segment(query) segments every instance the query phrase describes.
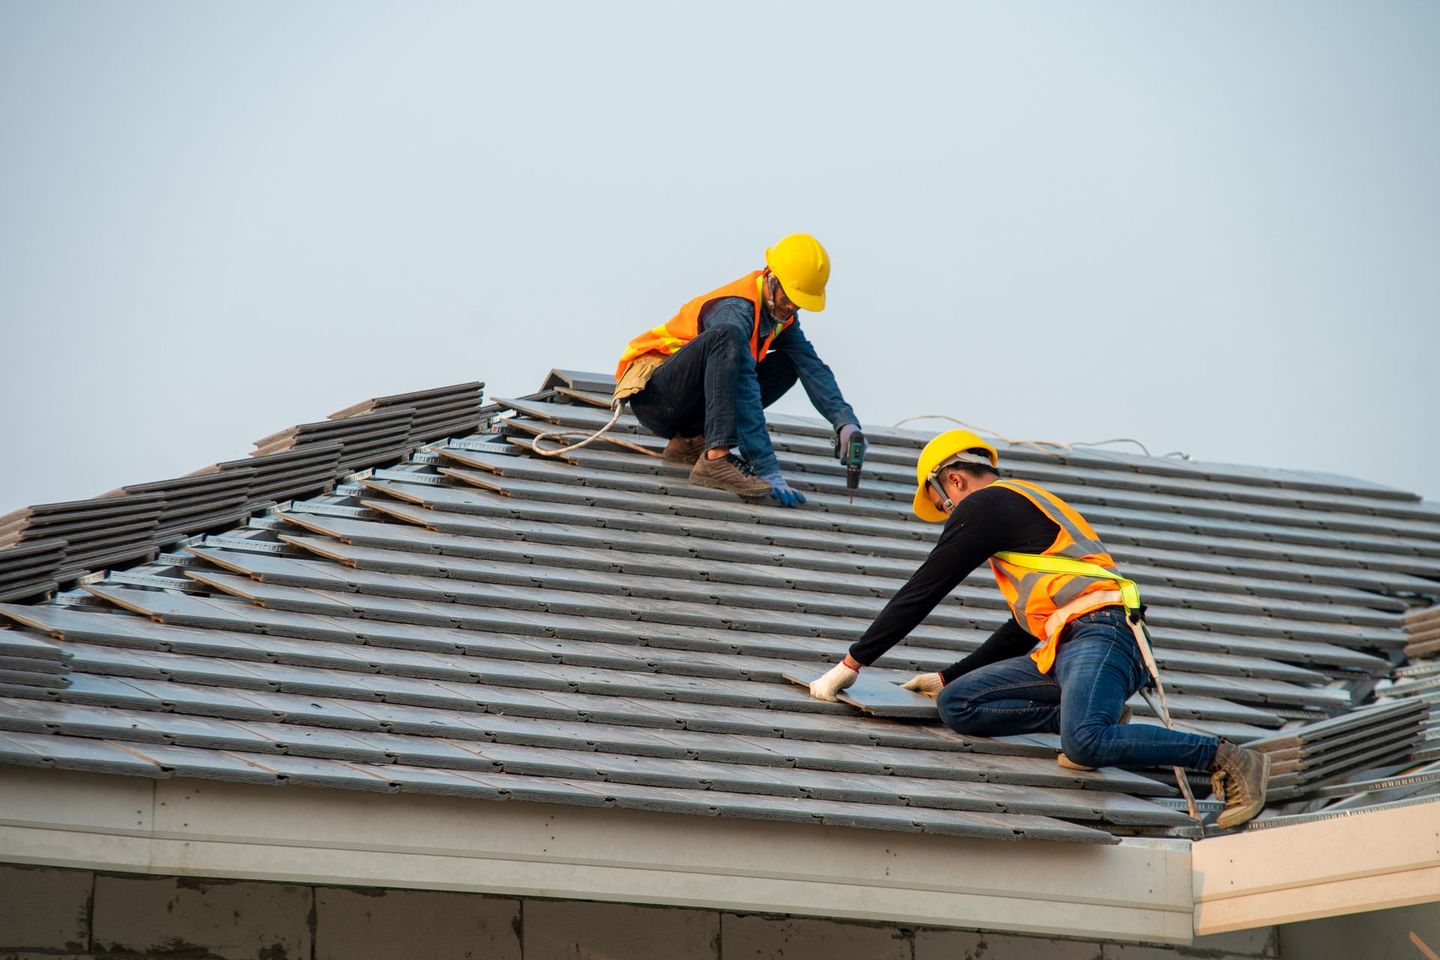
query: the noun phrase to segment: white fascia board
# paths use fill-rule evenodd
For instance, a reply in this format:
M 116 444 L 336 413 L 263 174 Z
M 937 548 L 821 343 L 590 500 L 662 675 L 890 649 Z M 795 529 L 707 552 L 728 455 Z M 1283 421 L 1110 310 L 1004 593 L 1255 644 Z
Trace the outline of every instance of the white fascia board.
M 1196 935 L 1203 935 L 1436 901 L 1440 901 L 1440 801 L 1359 812 L 1330 819 L 1248 831 L 1196 842 L 1193 852 Z
M 179 780 L 159 780 L 0 767 L 0 861 L 158 874 L 475 892 L 500 895 L 614 901 L 1125 941 L 1188 943 L 1193 939 L 1190 842 L 1144 838 L 1108 845 L 969 840 L 950 837 L 556 805 Z

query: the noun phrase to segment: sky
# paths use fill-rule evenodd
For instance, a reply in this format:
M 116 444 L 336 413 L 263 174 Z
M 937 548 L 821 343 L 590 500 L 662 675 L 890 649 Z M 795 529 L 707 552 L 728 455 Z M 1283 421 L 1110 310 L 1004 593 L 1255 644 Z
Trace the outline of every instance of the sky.
M 1350 474 L 1440 499 L 1440 57 L 1440 5 L 1431 2 L 747 3 L 126 3 L 0 0 L 0 512 L 167 478 L 249 453 L 255 439 L 375 396 L 481 379 L 492 397 L 533 393 L 551 367 L 611 371 L 626 342 L 694 297 L 762 266 L 764 248 L 791 231 L 815 233 L 833 257 L 828 309 L 800 320 L 865 424 L 943 413 L 1017 439 L 1139 439 L 1155 454 Z M 810 412 L 799 389 L 776 409 Z

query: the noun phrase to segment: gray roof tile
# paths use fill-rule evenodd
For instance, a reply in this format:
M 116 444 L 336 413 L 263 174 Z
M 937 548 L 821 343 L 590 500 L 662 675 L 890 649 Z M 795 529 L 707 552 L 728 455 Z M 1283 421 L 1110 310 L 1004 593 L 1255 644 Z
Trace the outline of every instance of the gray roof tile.
M 1166 831 L 1186 823 L 1163 776 L 1113 770 L 1074 772 L 1054 764 L 1054 735 L 970 739 L 934 725 L 933 705 L 896 687 L 912 671 L 937 669 L 972 649 L 1008 615 L 992 588 L 975 576 L 851 691 L 853 701 L 914 719 L 886 719 L 814 700 L 783 676 L 808 676 L 833 663 L 928 552 L 936 531 L 907 515 L 919 433 L 878 428 L 854 504 L 829 451 L 829 426 L 786 416 L 771 420 L 777 450 L 810 503 L 787 512 L 688 485 L 683 468 L 601 443 L 555 461 L 534 456 L 527 438 L 554 423 L 597 427 L 608 414 L 572 392 L 502 403 L 518 415 L 485 427 L 513 433 L 508 454 L 493 434 L 441 445 L 391 469 L 385 460 L 449 425 L 479 423 L 477 384 L 377 399 L 261 441 L 262 449 L 295 448 L 138 489 L 133 503 L 39 509 L 0 531 L 81 531 L 95 551 L 136 549 L 129 532 L 106 533 L 97 509 L 134 526 L 199 523 L 264 494 L 331 479 L 338 463 L 385 467 L 135 572 L 85 586 L 87 602 L 1 604 L 0 693 L 0 762 L 124 773 L 594 806 L 991 838 L 1107 842 L 1114 831 Z M 1096 451 L 1049 453 L 1006 446 L 1006 463 L 1078 504 L 1143 587 L 1177 718 L 1221 734 L 1261 740 L 1274 755 L 1283 797 L 1417 745 L 1421 713 L 1350 713 L 1407 640 L 1398 619 L 1412 595 L 1440 593 L 1440 511 L 1402 492 L 1344 478 L 1157 460 Z M 64 559 L 58 538 L 0 551 L 0 591 Z M 555 383 L 604 390 L 605 377 L 555 371 Z M 626 440 L 658 448 L 627 416 L 618 427 Z M 53 688 L 6 683 L 11 675 L 66 683 Z

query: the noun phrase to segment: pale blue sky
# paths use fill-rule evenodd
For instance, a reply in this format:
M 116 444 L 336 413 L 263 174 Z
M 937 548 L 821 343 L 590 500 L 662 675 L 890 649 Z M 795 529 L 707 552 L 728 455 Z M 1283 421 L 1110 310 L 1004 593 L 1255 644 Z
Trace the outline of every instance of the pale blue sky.
M 1440 498 L 1440 332 L 1440 5 L 1431 2 L 770 4 L 392 3 L 80 3 L 0 1 L 0 330 L 6 362 L 0 393 L 0 509 L 87 496 L 245 455 L 256 438 L 373 396 L 480 378 L 496 396 L 533 391 L 551 366 L 610 370 L 625 341 L 690 298 L 760 265 L 762 248 L 789 231 L 815 232 L 835 260 L 828 311 L 801 319 L 864 421 L 943 412 L 1018 437 L 1084 440 L 1124 435 L 1207 459 L 1350 473 Z M 808 411 L 799 390 L 781 409 Z

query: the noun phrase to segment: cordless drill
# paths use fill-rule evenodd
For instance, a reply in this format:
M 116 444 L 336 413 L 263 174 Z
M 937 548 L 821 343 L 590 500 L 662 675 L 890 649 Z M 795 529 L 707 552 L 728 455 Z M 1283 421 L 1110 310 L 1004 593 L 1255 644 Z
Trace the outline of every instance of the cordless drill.
M 847 449 L 843 451 L 842 461 L 845 465 L 846 473 L 846 484 L 850 497 L 850 502 L 853 502 L 854 491 L 858 488 L 859 480 L 862 468 L 866 443 L 863 435 L 858 429 L 850 434 Z M 837 456 L 840 456 L 839 441 L 837 436 Z

